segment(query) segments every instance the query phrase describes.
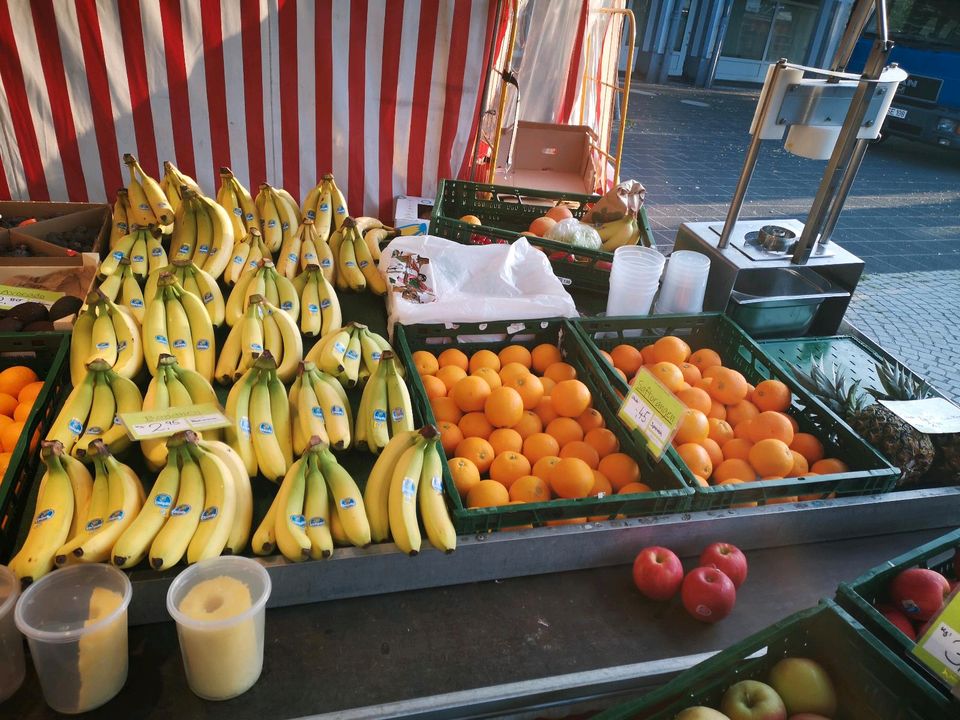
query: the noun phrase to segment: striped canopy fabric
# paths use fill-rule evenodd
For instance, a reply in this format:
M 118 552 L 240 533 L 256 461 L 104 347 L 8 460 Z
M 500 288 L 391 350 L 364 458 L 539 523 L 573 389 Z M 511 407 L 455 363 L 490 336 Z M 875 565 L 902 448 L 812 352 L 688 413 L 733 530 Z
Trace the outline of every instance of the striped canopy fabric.
M 0 199 L 111 201 L 126 182 L 120 158 L 125 151 L 136 155 L 147 172 L 158 178 L 163 160 L 171 160 L 212 196 L 219 184 L 217 168 L 228 165 L 253 192 L 264 181 L 283 187 L 300 200 L 324 173 L 333 171 L 353 213 L 391 217 L 395 195 L 433 196 L 440 178 L 465 176 L 474 139 L 486 67 L 496 29 L 505 19 L 505 8 L 496 0 L 0 0 Z

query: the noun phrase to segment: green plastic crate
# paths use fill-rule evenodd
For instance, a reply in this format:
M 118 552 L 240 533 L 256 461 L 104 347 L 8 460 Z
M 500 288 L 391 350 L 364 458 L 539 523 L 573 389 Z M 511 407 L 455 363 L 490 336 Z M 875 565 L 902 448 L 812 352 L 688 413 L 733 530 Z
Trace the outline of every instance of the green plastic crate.
M 425 391 L 413 364 L 412 353 L 418 350 L 428 350 L 436 354 L 449 347 L 458 347 L 468 354 L 479 349 L 498 350 L 510 344 L 520 344 L 531 348 L 540 343 L 550 343 L 559 345 L 566 361 L 575 367 L 579 378 L 588 386 L 594 399 L 594 407 L 602 413 L 609 428 L 617 434 L 622 451 L 633 456 L 640 465 L 642 481 L 654 488 L 654 492 L 629 495 L 613 495 L 601 498 L 559 499 L 546 502 L 477 509 L 466 509 L 454 485 L 448 466 L 444 461 L 444 483 L 453 512 L 453 521 L 458 533 L 478 533 L 527 524 L 541 525 L 550 521 L 586 517 L 611 518 L 621 514 L 633 516 L 666 514 L 688 510 L 694 491 L 669 464 L 652 465 L 646 452 L 615 418 L 614 410 L 605 400 L 613 392 L 603 375 L 563 319 L 463 323 L 450 328 L 438 324 L 395 326 L 394 345 L 409 371 L 408 383 L 411 387 L 414 405 L 429 422 L 435 422 Z
M 836 597 L 837 602 L 868 629 L 876 637 L 899 656 L 907 659 L 910 664 L 922 669 L 920 673 L 933 685 L 944 692 L 949 691 L 934 674 L 913 658 L 911 651 L 915 643 L 888 621 L 873 605 L 890 601 L 887 591 L 890 583 L 901 571 L 916 567 L 932 569 L 942 573 L 950 579 L 955 579 L 953 560 L 954 554 L 960 547 L 960 530 L 956 530 L 874 568 L 849 583 L 840 583 Z
M 30 440 L 36 435 L 41 439 L 45 437 L 56 416 L 61 401 L 69 391 L 69 334 L 49 331 L 49 333 L 0 333 L 0 370 L 19 365 L 30 366 L 45 383 L 24 423 L 24 430 L 11 456 L 9 464 L 0 484 L 0 563 L 8 560 L 17 538 L 21 518 L 27 506 L 27 500 L 40 467 L 39 448 L 30 449 Z
M 773 665 L 786 656 L 813 658 L 824 667 L 833 681 L 838 697 L 838 720 L 869 718 L 876 720 L 937 720 L 960 717 L 960 704 L 929 687 L 917 673 L 865 630 L 857 621 L 831 601 L 827 600 L 820 606 L 800 612 L 759 632 L 686 671 L 667 684 L 638 700 L 615 707 L 594 716 L 594 720 L 672 720 L 677 713 L 688 707 L 702 705 L 718 708 L 726 688 L 746 678 L 765 682 Z
M 528 189 L 452 180 L 441 180 L 430 223 L 430 234 L 466 244 L 487 244 L 513 242 L 527 229 L 532 221 L 544 214 L 549 207 L 535 200 L 546 200 L 553 204 L 563 200 L 576 218 L 582 217 L 599 196 Z M 573 255 L 568 245 L 540 238 L 527 237 L 531 244 L 542 249 L 548 254 L 555 272 L 574 297 L 581 311 L 595 313 L 604 311 L 608 292 L 612 253 L 600 251 L 579 250 Z M 638 217 L 641 233 L 641 243 L 654 245 L 654 238 L 645 210 L 641 205 Z M 458 218 L 468 214 L 477 216 L 482 222 L 481 227 L 462 222 Z
M 777 379 L 787 384 L 793 393 L 792 413 L 803 431 L 816 435 L 824 444 L 827 456 L 843 459 L 851 468 L 850 472 L 836 474 L 751 482 L 738 485 L 701 487 L 672 447 L 666 456 L 695 490 L 694 509 L 709 510 L 753 503 L 764 504 L 782 498 L 800 496 L 815 498 L 829 495 L 846 496 L 882 493 L 893 488 L 899 474 L 885 459 L 821 402 L 811 395 L 764 353 L 763 349 L 729 318 L 719 313 L 706 313 L 697 315 L 667 315 L 576 320 L 570 323 L 578 330 L 578 335 L 607 373 L 619 393 L 626 393 L 628 386 L 599 353 L 599 349 L 608 350 L 623 342 L 642 347 L 665 335 L 676 335 L 686 340 L 693 350 L 708 346 L 720 354 L 725 365 L 742 373 L 748 382 L 755 385 L 765 379 Z

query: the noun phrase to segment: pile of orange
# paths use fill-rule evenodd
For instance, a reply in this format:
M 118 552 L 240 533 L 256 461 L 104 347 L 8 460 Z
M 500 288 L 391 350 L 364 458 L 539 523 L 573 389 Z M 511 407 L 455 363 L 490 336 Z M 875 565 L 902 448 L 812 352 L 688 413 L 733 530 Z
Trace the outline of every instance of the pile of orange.
M 788 412 L 792 403 L 792 394 L 788 386 L 777 380 L 764 380 L 754 387 L 737 370 L 723 366 L 721 355 L 712 349 L 702 348 L 694 352 L 684 340 L 675 336 L 665 336 L 640 349 L 627 344 L 620 344 L 604 355 L 622 377 L 631 379 L 644 366 L 688 407 L 673 441 L 678 454 L 701 485 L 729 485 L 755 481 L 846 472 L 848 468 L 840 459 L 825 457 L 823 444 L 815 435 L 799 431 L 798 423 Z M 785 502 L 798 498 L 783 498 Z
M 26 366 L 12 366 L 0 372 L 0 478 L 4 474 L 10 461 L 12 453 L 24 429 L 24 424 L 43 385 L 34 371 Z
M 623 493 L 650 492 L 650 488 L 640 482 L 640 467 L 630 456 L 620 452 L 617 436 L 605 426 L 604 417 L 593 407 L 590 389 L 577 378 L 576 368 L 565 362 L 557 345 L 541 344 L 531 350 L 519 345 L 510 345 L 497 353 L 483 348 L 469 355 L 456 348 L 446 349 L 437 356 L 425 350 L 412 354 L 441 433 L 441 440 L 457 489 L 467 506 L 473 508 Z

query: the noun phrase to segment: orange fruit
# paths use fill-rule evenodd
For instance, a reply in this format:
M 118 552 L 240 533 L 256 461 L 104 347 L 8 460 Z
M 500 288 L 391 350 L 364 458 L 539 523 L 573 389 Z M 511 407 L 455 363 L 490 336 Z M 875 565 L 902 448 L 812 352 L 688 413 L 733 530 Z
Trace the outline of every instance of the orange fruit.
M 445 397 L 447 394 L 447 389 L 442 380 L 432 375 L 420 376 L 428 399 L 440 397 Z
M 746 439 L 753 443 L 751 431 L 753 420 L 745 420 L 734 425 L 734 432 L 735 438 Z
M 450 348 L 441 352 L 438 358 L 438 366 L 441 369 L 447 366 L 455 366 L 460 368 L 466 373 L 469 366 L 469 362 L 465 353 L 458 349 L 454 348 Z
M 679 386 L 677 392 L 676 390 L 675 395 L 680 392 L 682 392 L 686 390 L 692 389 L 691 385 L 685 381 L 683 381 Z
M 584 441 L 596 450 L 600 458 L 604 457 L 619 450 L 619 441 L 616 435 L 610 430 L 606 428 L 595 428 L 588 431 L 584 437 Z
M 499 387 L 503 384 L 499 374 L 491 368 L 482 367 L 470 375 L 483 379 L 488 385 L 492 389 Z
M 712 380 L 721 371 L 722 365 L 715 365 L 702 370 L 702 378 Z
M 586 497 L 589 493 L 594 483 L 593 469 L 581 459 L 572 457 L 562 459 L 554 466 L 550 474 L 549 482 L 554 493 L 560 497 L 569 499 L 573 498 Z
M 508 428 L 496 428 L 487 438 L 494 450 L 497 456 L 506 452 L 513 452 L 518 453 L 522 450 L 523 438 L 516 430 Z
M 441 421 L 436 424 L 440 432 L 440 441 L 445 453 L 450 457 L 464 437 L 461 431 L 457 425 L 447 421 Z
M 788 446 L 793 440 L 794 432 L 789 420 L 784 414 L 774 411 L 764 411 L 751 421 L 749 431 L 750 437 L 755 443 L 765 439 L 778 439 Z
M 748 460 L 749 455 L 749 451 L 753 443 L 747 439 L 737 438 L 728 441 L 721 446 L 724 459 L 735 459 Z
M 805 457 L 796 451 L 791 450 L 794 460 L 793 466 L 788 474 L 789 477 L 797 477 L 805 475 L 809 470 L 809 465 Z
M 468 492 L 466 503 L 468 508 L 494 507 L 508 504 L 510 501 L 509 493 L 506 487 L 500 483 L 494 480 L 481 480 Z
M 792 394 L 788 386 L 779 380 L 764 380 L 758 384 L 752 394 L 751 400 L 761 412 L 766 411 L 785 411 L 791 406 Z
M 605 422 L 603 417 L 600 412 L 593 408 L 587 408 L 576 420 L 586 434 L 591 430 L 605 427 Z
M 728 441 L 734 439 L 734 428 L 725 420 L 713 418 L 708 418 L 709 428 L 708 437 L 722 447 Z
M 18 401 L 16 397 L 6 393 L 0 393 L 0 414 L 8 417 L 12 417 L 18 405 Z
M 654 358 L 654 347 L 652 343 L 641 348 L 640 349 L 643 360 L 643 364 L 648 366 L 653 364 L 657 361 Z
M 614 371 L 623 381 L 624 383 L 631 384 L 628 380 L 627 375 L 621 370 L 615 368 Z
M 584 441 L 575 441 L 565 444 L 559 453 L 560 458 L 576 457 L 587 463 L 594 471 L 599 465 L 600 458 L 598 452 L 590 445 Z
M 487 418 L 494 427 L 511 427 L 522 420 L 524 409 L 523 399 L 517 391 L 508 387 L 502 387 L 491 391 L 485 402 L 484 411 Z
M 465 438 L 476 437 L 487 439 L 492 433 L 494 429 L 483 412 L 475 411 L 465 414 L 458 423 L 458 427 Z
M 693 387 L 681 390 L 676 393 L 677 398 L 689 408 L 697 410 L 705 414 L 709 413 L 713 405 L 713 401 L 707 392 L 699 388 Z
M 12 366 L 0 372 L 0 393 L 4 393 L 12 396 L 16 398 L 24 387 L 39 380 L 39 378 L 35 371 L 28 367 L 24 366 Z
M 563 381 L 576 379 L 577 375 L 576 369 L 570 364 L 563 362 L 555 362 L 545 370 L 544 375 L 558 384 Z
M 559 415 L 565 417 L 576 418 L 583 414 L 590 406 L 592 398 L 589 390 L 585 384 L 577 379 L 559 381 L 550 395 L 554 409 Z
M 509 489 L 513 482 L 520 478 L 531 473 L 531 463 L 525 456 L 516 452 L 509 451 L 497 455 L 490 467 L 490 478 L 499 482 Z
M 701 371 L 694 365 L 688 362 L 683 362 L 678 365 L 683 375 L 686 382 L 692 386 L 698 381 L 702 379 Z
M 12 458 L 12 453 L 8 452 L 0 452 L 0 480 L 4 477 L 9 466 L 9 464 Z
M 547 483 L 542 479 L 533 475 L 526 475 L 515 480 L 509 487 L 509 494 L 511 501 L 516 502 L 530 503 L 537 502 L 544 502 L 551 499 L 551 492 Z
M 718 353 L 711 349 L 707 348 L 701 348 L 690 355 L 688 362 L 694 365 L 700 370 L 701 374 L 711 367 L 718 366 L 722 366 L 722 361 Z
M 849 468 L 846 463 L 838 459 L 832 458 L 824 458 L 813 463 L 810 469 L 813 474 L 825 475 L 849 472 Z M 2 432 L 6 433 L 6 427 Z
M 790 422 L 794 432 L 795 433 L 799 432 L 799 424 L 797 420 L 791 415 L 787 413 L 783 413 L 788 420 Z
M 632 482 L 620 488 L 617 492 L 618 495 L 636 494 L 652 492 L 652 488 L 645 483 L 637 482 Z
M 730 479 L 737 479 L 741 481 L 753 481 L 756 477 L 756 473 L 753 467 L 747 460 L 735 458 L 725 460 L 713 470 L 713 480 L 718 484 Z
M 674 392 L 681 390 L 682 385 L 685 381 L 682 373 L 677 365 L 669 362 L 658 362 L 650 368 L 653 375 L 670 390 Z
M 549 484 L 549 478 L 553 468 L 556 464 L 560 462 L 561 458 L 556 455 L 548 455 L 541 458 L 533 464 L 532 474 L 540 478 Z
M 502 368 L 498 355 L 489 350 L 484 349 L 475 352 L 469 359 L 468 367 L 469 373 L 474 373 L 479 369 L 485 367 L 498 371 Z
M 613 359 L 610 353 L 602 349 L 598 348 L 598 352 L 604 359 L 608 363 L 612 366 L 614 365 Z
M 817 437 L 809 433 L 800 432 L 794 434 L 793 440 L 789 445 L 790 449 L 799 452 L 807 461 L 811 466 L 824 457 L 824 449 L 822 444 Z
M 631 482 L 638 482 L 640 478 L 640 469 L 636 461 L 628 455 L 619 452 L 610 454 L 601 459 L 597 469 L 609 480 L 613 488 L 617 490 Z
M 449 462 L 450 471 L 456 488 L 461 497 L 465 497 L 472 488 L 480 482 L 480 473 L 477 467 L 471 460 L 461 457 L 452 457 Z
M 653 345 L 653 356 L 656 362 L 668 362 L 678 365 L 687 361 L 691 354 L 691 350 L 688 344 L 681 339 L 675 336 L 664 336 L 656 341 Z
M 549 378 L 545 377 L 541 377 L 539 378 L 544 389 L 544 395 L 549 396 L 552 390 L 555 386 L 556 382 Z
M 514 379 L 520 377 L 531 374 L 528 368 L 519 363 L 511 363 L 500 369 L 499 374 L 502 384 L 506 385 Z
M 443 382 L 447 389 L 448 394 L 459 381 L 467 376 L 466 371 L 455 365 L 448 365 L 440 368 L 437 372 L 435 376 Z
M 548 456 L 558 456 L 560 451 L 560 445 L 556 438 L 546 433 L 534 433 L 524 440 L 522 446 L 522 454 L 529 460 L 531 464 L 535 464 L 541 459 Z
M 751 420 L 759 415 L 760 411 L 754 404 L 747 400 L 743 400 L 735 404 L 728 406 L 726 419 L 734 427 L 744 420 Z
M 462 418 L 463 414 L 453 399 L 449 397 L 440 397 L 429 400 L 434 417 L 438 421 L 446 421 L 455 424 L 459 423 L 460 419 Z
M 624 344 L 620 344 L 610 351 L 613 366 L 622 371 L 629 376 L 633 376 L 644 363 L 642 352 L 630 345 Z
M 583 431 L 579 424 L 572 418 L 559 417 L 548 423 L 544 431 L 555 438 L 561 447 L 570 442 L 578 441 L 583 439 L 584 435 Z
M 712 378 L 702 378 L 693 383 L 693 387 L 707 391 L 709 395 L 709 388 L 713 380 Z
M 531 353 L 531 365 L 533 370 L 539 374 L 544 374 L 547 368 L 553 364 L 562 361 L 562 354 L 557 346 L 548 343 L 544 343 L 536 346 Z
M 5 452 L 13 452 L 20 437 L 23 432 L 24 424 L 22 421 L 13 421 L 0 428 L 0 449 Z
M 702 442 L 701 445 L 706 451 L 710 459 L 711 465 L 714 467 L 719 465 L 724 460 L 724 456 L 721 447 L 717 442 L 710 438 L 708 438 Z
M 521 397 L 523 404 L 524 410 L 531 410 L 537 406 L 540 400 L 544 395 L 544 390 L 542 382 L 539 378 L 532 374 L 528 373 L 515 377 L 504 383 L 504 386 L 514 389 Z
M 726 405 L 738 403 L 746 397 L 748 390 L 747 383 L 743 375 L 735 370 L 719 367 L 713 377 L 714 381 L 710 386 L 709 392 L 714 399 Z
M 708 418 L 716 418 L 722 420 L 727 420 L 727 409 L 723 404 L 711 399 L 711 409 L 707 414 Z
M 520 345 L 511 345 L 500 350 L 498 356 L 501 366 L 504 366 L 513 363 L 518 363 L 529 369 L 532 365 L 532 354 L 530 350 Z
M 709 431 L 709 423 L 705 414 L 698 410 L 687 409 L 681 417 L 677 431 L 674 437 L 674 442 L 678 444 L 693 443 L 699 443 L 708 437 Z
M 0 429 L 13 422 L 14 422 L 13 418 L 9 416 L 4 415 L 0 415 Z
M 450 394 L 460 409 L 467 413 L 482 410 L 487 399 L 492 392 L 490 387 L 486 381 L 479 377 L 467 376 L 457 382 L 453 387 Z
M 613 493 L 613 489 L 611 483 L 603 474 L 596 470 L 594 470 L 594 483 L 589 494 L 591 496 L 609 495 Z
M 553 407 L 551 396 L 545 395 L 538 404 L 534 411 L 538 416 L 544 426 L 559 416 Z
M 719 486 L 736 486 L 744 483 L 745 481 L 735 478 L 731 478 L 718 483 L 716 484 Z M 757 507 L 758 503 L 754 501 L 755 502 L 748 502 L 731 504 L 730 507 L 734 508 Z
M 440 366 L 437 358 L 433 353 L 426 351 L 421 350 L 413 352 L 412 357 L 415 367 L 418 373 L 423 376 L 427 376 L 434 375 L 438 370 Z
M 709 482 L 703 477 L 699 475 L 693 474 L 694 479 L 699 487 L 710 487 Z
M 749 463 L 761 477 L 774 476 L 785 477 L 793 467 L 794 459 L 793 455 L 787 444 L 780 440 L 772 438 L 768 438 L 757 441 L 749 452 Z
M 31 401 L 35 400 L 38 396 L 42 389 L 44 384 L 43 381 L 37 381 L 25 385 L 18 395 L 17 398 L 20 403 Z
M 471 461 L 477 468 L 481 475 L 486 474 L 492 464 L 495 454 L 492 447 L 489 442 L 485 439 L 477 437 L 466 437 L 456 448 L 456 456 L 465 458 Z
M 543 424 L 538 415 L 534 412 L 529 410 L 525 410 L 519 422 L 512 427 L 520 436 L 522 440 L 537 432 L 541 432 L 543 428 Z
M 693 474 L 705 477 L 709 477 L 713 470 L 713 465 L 708 452 L 702 445 L 694 443 L 685 443 L 677 446 L 677 453 Z

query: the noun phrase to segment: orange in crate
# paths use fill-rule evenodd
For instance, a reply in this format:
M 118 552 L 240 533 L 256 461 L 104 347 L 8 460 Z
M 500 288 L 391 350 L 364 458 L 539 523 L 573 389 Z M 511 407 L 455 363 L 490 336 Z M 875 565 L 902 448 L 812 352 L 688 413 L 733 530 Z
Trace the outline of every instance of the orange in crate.
M 618 489 L 631 482 L 640 482 L 640 467 L 630 456 L 623 453 L 613 453 L 601 459 L 598 469 L 610 482 L 614 489 Z
M 534 433 L 524 440 L 522 448 L 522 453 L 531 463 L 535 464 L 544 457 L 559 455 L 560 449 L 560 445 L 556 438 L 546 433 Z
M 549 481 L 553 492 L 560 497 L 570 499 L 584 497 L 588 495 L 595 481 L 592 469 L 584 461 L 577 458 L 563 458 L 552 468 Z
M 491 391 L 484 404 L 484 413 L 491 424 L 495 427 L 510 427 L 517 424 L 522 419 L 524 411 L 523 399 L 517 391 L 508 387 L 502 387 Z
M 545 343 L 536 346 L 531 353 L 531 361 L 533 370 L 541 375 L 553 364 L 562 361 L 562 355 L 558 347 L 551 344 Z

